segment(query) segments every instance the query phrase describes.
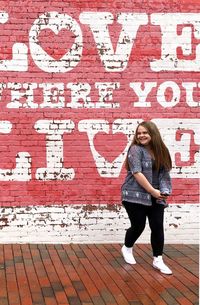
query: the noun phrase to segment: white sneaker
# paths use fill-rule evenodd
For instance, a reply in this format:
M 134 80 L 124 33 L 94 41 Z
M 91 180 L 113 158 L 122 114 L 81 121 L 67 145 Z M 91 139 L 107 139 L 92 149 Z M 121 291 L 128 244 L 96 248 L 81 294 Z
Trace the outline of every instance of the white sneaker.
M 132 248 L 133 247 L 129 248 L 124 245 L 123 246 L 121 249 L 122 254 L 124 259 L 126 262 L 126 263 L 131 264 L 136 264 L 136 262 L 133 256 L 132 252 Z
M 157 256 L 159 257 L 154 257 L 153 263 L 153 267 L 159 270 L 160 270 L 161 273 L 170 275 L 171 273 L 172 275 L 172 271 L 165 265 L 163 261 L 162 256 Z

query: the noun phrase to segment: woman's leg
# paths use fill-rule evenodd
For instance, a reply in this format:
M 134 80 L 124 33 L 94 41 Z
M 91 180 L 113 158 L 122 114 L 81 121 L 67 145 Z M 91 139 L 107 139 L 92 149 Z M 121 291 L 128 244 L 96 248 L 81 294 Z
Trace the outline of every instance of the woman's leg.
M 151 228 L 151 242 L 153 253 L 154 258 L 153 259 L 153 267 L 157 269 L 162 273 L 170 275 L 172 272 L 171 270 L 163 261 L 162 255 L 164 246 L 164 227 L 163 223 L 164 219 L 164 206 L 158 204 L 154 201 L 153 200 L 153 205 L 149 210 L 148 216 L 150 228 Z
M 125 237 L 125 246 L 129 248 L 132 247 L 143 231 L 145 227 L 146 221 L 146 216 L 147 212 L 146 211 L 148 207 L 145 206 L 140 204 L 127 202 L 123 202 L 123 204 L 125 208 L 129 218 L 131 225 L 132 226 L 128 229 L 127 229 Z
M 153 256 L 157 257 L 162 255 L 164 246 L 164 223 L 163 225 L 164 219 L 164 206 L 160 205 L 162 204 L 157 204 L 153 198 L 152 203 L 153 203 L 152 207 L 149 208 L 148 215 L 149 224 L 151 231 L 151 243 L 153 252 Z

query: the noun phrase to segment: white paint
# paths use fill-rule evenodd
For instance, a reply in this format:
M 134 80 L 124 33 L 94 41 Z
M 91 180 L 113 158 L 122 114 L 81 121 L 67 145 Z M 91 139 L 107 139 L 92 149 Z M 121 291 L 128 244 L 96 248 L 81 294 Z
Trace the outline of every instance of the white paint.
M 28 49 L 25 43 L 14 43 L 12 49 L 12 59 L 10 60 L 0 60 L 0 71 L 9 71 L 24 72 L 28 70 L 28 61 L 27 57 Z M 20 58 L 19 56 L 20 53 Z
M 62 14 L 57 12 L 49 12 L 39 16 L 39 18 L 35 20 L 30 30 L 29 35 L 30 52 L 35 63 L 40 69 L 46 72 L 50 73 L 52 72 L 57 73 L 61 72 L 64 73 L 69 71 L 76 67 L 80 60 L 82 55 L 83 42 L 82 39 L 82 32 L 79 25 L 75 19 L 70 16 L 66 14 Z M 40 46 L 38 37 L 39 37 L 40 32 L 45 29 L 51 29 L 55 34 L 58 34 L 60 30 L 65 29 L 71 31 L 74 37 L 74 42 L 68 52 L 64 55 L 58 60 L 56 60 L 51 56 Z
M 200 164 L 200 152 L 196 150 L 194 161 L 191 157 L 191 135 L 188 131 L 192 130 L 195 144 L 200 145 L 199 119 L 179 119 L 175 118 L 171 119 L 161 119 L 163 118 L 153 120 L 157 125 L 161 133 L 165 143 L 169 149 L 172 157 L 173 167 L 171 174 L 173 178 L 199 178 L 200 174 L 199 172 Z M 89 140 L 90 149 L 96 165 L 98 172 L 101 177 L 117 177 L 120 175 L 121 169 L 126 157 L 126 153 L 132 139 L 134 130 L 135 130 L 138 123 L 142 119 L 119 119 L 114 121 L 111 127 L 111 133 L 114 134 L 118 132 L 121 132 L 127 136 L 127 144 L 123 151 L 113 162 L 109 162 L 101 155 L 99 153 L 95 147 L 94 140 L 95 135 L 101 132 L 109 133 L 110 129 L 108 120 L 83 120 L 79 122 L 78 127 L 79 131 L 86 132 Z M 181 131 L 182 135 L 180 140 L 176 140 L 177 131 Z M 177 155 L 180 155 L 180 160 L 183 164 L 182 165 L 176 164 Z M 189 166 L 183 163 L 188 161 L 190 161 Z
M 92 32 L 100 58 L 104 67 L 106 71 L 111 72 L 120 72 L 125 70 L 127 66 L 128 62 L 137 32 L 140 26 L 148 24 L 148 18 L 147 14 L 139 13 L 121 13 L 117 15 L 117 21 L 122 27 L 116 47 L 116 51 L 115 52 L 112 44 L 108 28 L 108 24 L 109 25 L 113 24 L 114 17 L 111 13 L 107 12 L 82 12 L 79 18 L 82 24 L 88 24 Z
M 67 86 L 71 91 L 71 102 L 67 103 L 66 106 L 70 108 L 93 108 L 95 107 L 95 103 L 91 102 L 90 94 L 91 88 L 91 86 L 87 83 L 68 83 Z
M 134 130 L 136 129 L 137 123 L 140 120 L 134 119 L 120 119 L 114 121 L 110 128 L 109 122 L 105 120 L 83 120 L 79 122 L 78 127 L 79 131 L 87 133 L 88 138 L 90 147 L 96 166 L 98 172 L 101 177 L 109 178 L 110 177 L 114 178 L 119 176 L 125 159 L 125 154 L 130 144 L 131 138 L 130 140 L 130 135 L 132 135 Z M 127 136 L 127 144 L 122 153 L 118 156 L 117 156 L 113 162 L 108 161 L 99 153 L 95 147 L 94 142 L 95 135 L 100 132 L 109 133 L 111 129 L 111 133 L 114 134 L 121 132 Z
M 192 82 L 183 82 L 182 85 L 186 90 L 186 101 L 188 105 L 188 106 L 193 107 L 200 107 L 200 101 L 194 101 L 193 96 L 194 88 L 200 88 L 200 83 Z
M 31 158 L 28 152 L 19 152 L 16 157 L 16 167 L 13 169 L 0 169 L 0 181 L 27 181 L 31 180 Z M 8 121 L 0 121 L 0 133 L 7 134 L 11 133 L 12 128 L 12 124 Z
M 179 103 L 180 99 L 180 89 L 178 85 L 175 82 L 171 81 L 165 81 L 167 82 L 163 82 L 159 87 L 157 93 L 157 99 L 160 105 L 165 108 L 169 107 L 173 107 L 177 105 Z M 172 96 L 171 101 L 166 100 L 165 95 L 165 93 L 168 88 L 172 89 Z
M 38 84 L 36 83 L 28 83 L 8 82 L 7 87 L 9 90 L 10 88 L 11 96 L 11 101 L 7 104 L 7 108 L 11 108 L 13 109 L 25 107 L 23 108 L 31 108 L 33 109 L 38 108 L 38 104 L 36 103 L 34 103 L 34 88 L 35 90 L 38 86 Z M 26 101 L 22 103 L 21 100 L 21 98 L 26 99 Z
M 31 109 L 40 108 L 92 108 L 96 109 L 103 108 L 107 109 L 118 108 L 123 108 L 123 101 L 117 102 L 112 100 L 114 91 L 120 90 L 120 82 L 94 82 L 94 88 L 88 83 L 53 83 L 27 83 L 9 82 L 7 83 L 0 83 L 0 100 L 2 100 L 2 96 L 4 92 L 10 96 L 10 102 L 7 103 L 7 108 L 33 108 Z M 133 107 L 152 107 L 151 101 L 148 101 L 148 96 L 154 87 L 157 92 L 151 98 L 153 98 L 164 108 L 168 107 L 173 108 L 180 102 L 181 92 L 186 101 L 182 100 L 184 102 L 190 107 L 196 108 L 200 106 L 200 102 L 194 100 L 193 95 L 196 88 L 200 88 L 200 83 L 194 82 L 183 82 L 179 85 L 174 81 L 165 81 L 158 85 L 156 82 L 133 82 L 129 83 L 129 87 L 132 89 L 139 99 L 133 103 Z M 91 94 L 91 89 L 98 90 L 99 97 L 98 101 L 92 101 L 90 94 Z M 38 102 L 35 92 L 37 88 L 42 89 L 41 97 L 43 95 L 43 99 L 42 103 Z M 171 101 L 167 101 L 165 95 L 167 88 L 171 89 L 172 95 Z M 71 90 L 71 101 L 69 99 L 67 89 Z M 126 91 L 130 89 L 125 87 Z
M 0 71 L 16 71 L 23 72 L 28 70 L 28 57 L 27 59 L 28 53 L 28 47 L 23 43 L 14 43 L 12 49 L 12 60 L 0 60 Z M 8 22 L 9 18 L 8 12 L 2 11 L 0 13 L 0 24 L 4 24 Z M 20 57 L 19 55 L 20 53 Z
M 47 167 L 43 168 L 38 168 L 36 172 L 36 179 L 41 180 L 70 180 L 74 179 L 75 174 L 73 168 L 64 168 L 63 165 L 64 162 L 63 157 L 63 134 L 72 132 L 74 128 L 74 123 L 70 120 L 40 120 L 35 123 L 35 128 L 38 133 L 42 133 L 46 134 L 47 143 L 46 144 L 46 161 Z
M 105 82 L 104 83 L 100 82 L 96 82 L 95 85 L 95 86 L 99 91 L 99 100 L 96 104 L 96 108 L 120 108 L 119 103 L 115 102 L 111 103 L 106 102 L 108 101 L 112 101 L 113 99 L 113 90 L 117 89 L 120 87 L 120 83 L 116 82 L 115 83 Z
M 127 151 L 133 138 L 133 134 L 137 126 L 141 119 L 116 119 L 112 124 L 103 119 L 99 120 L 91 119 L 79 121 L 77 128 L 81 132 L 86 132 L 88 139 L 88 143 L 99 176 L 105 178 L 116 178 L 120 175 L 126 156 Z M 159 118 L 153 120 L 160 130 L 163 139 L 169 149 L 172 159 L 173 168 L 171 172 L 172 178 L 200 178 L 200 153 L 198 148 L 200 144 L 199 119 L 177 119 L 179 118 L 167 119 Z M 72 133 L 76 126 L 72 120 L 37 120 L 34 127 L 37 132 L 46 134 L 46 167 L 36 169 L 36 179 L 45 181 L 48 180 L 73 180 L 75 177 L 75 172 L 73 168 L 73 162 L 69 168 L 64 167 L 63 137 L 64 133 Z M 111 162 L 106 159 L 103 155 L 98 152 L 98 148 L 95 147 L 94 141 L 96 134 L 103 133 L 113 135 L 120 133 L 126 135 L 127 141 L 122 152 Z M 0 169 L 0 181 L 29 181 L 31 178 L 31 157 L 28 152 L 19 152 L 16 158 L 16 169 Z M 8 121 L 0 121 L 0 132 L 9 134 L 12 128 L 12 123 Z M 196 145 L 196 151 L 193 153 L 193 145 Z
M 75 68 L 81 60 L 82 55 L 83 43 L 82 31 L 77 21 L 69 15 L 53 11 L 54 12 L 47 12 L 41 15 L 34 21 L 29 33 L 29 47 L 31 56 L 37 67 L 43 71 L 50 73 L 63 73 L 68 72 Z M 189 71 L 200 72 L 200 45 L 196 45 L 195 53 L 196 57 L 192 60 L 186 59 L 179 59 L 177 53 L 177 47 L 181 48 L 184 56 L 191 56 L 193 51 L 192 35 L 198 40 L 200 37 L 200 19 L 198 13 L 156 13 L 150 15 L 151 24 L 161 27 L 161 58 L 150 62 L 150 68 L 154 71 Z M 148 15 L 145 13 L 119 13 L 116 18 L 121 27 L 115 53 L 108 28 L 114 21 L 113 13 L 107 12 L 82 12 L 79 17 L 80 22 L 89 26 L 92 32 L 97 49 L 104 69 L 108 72 L 119 72 L 123 71 L 127 68 L 130 55 L 140 27 L 148 24 Z M 40 32 L 45 29 L 51 29 L 56 35 L 63 29 L 68 29 L 74 36 L 74 42 L 69 51 L 58 60 L 49 55 L 40 45 L 39 36 Z M 26 44 L 22 43 L 14 43 L 12 50 L 12 60 L 0 60 L 0 71 L 17 71 L 21 72 L 28 71 L 28 48 Z M 9 18 L 7 12 L 3 11 L 0 14 L 0 23 L 5 24 Z M 182 35 L 177 34 L 177 25 L 183 25 Z
M 115 102 L 111 103 L 107 102 L 113 100 L 113 91 L 119 88 L 120 84 L 117 82 L 113 83 L 109 82 L 96 82 L 95 84 L 95 88 L 98 89 L 99 96 L 99 100 L 95 103 L 91 101 L 90 95 L 91 87 L 88 83 L 68 83 L 67 86 L 71 91 L 71 102 L 66 104 L 67 107 L 74 108 L 107 108 L 105 109 L 112 108 L 118 108 L 120 107 L 119 103 Z
M 43 83 L 38 86 L 43 89 L 43 103 L 41 103 L 40 107 L 43 108 L 62 108 L 65 106 L 64 89 L 64 84 L 62 83 Z
M 41 83 L 40 84 L 34 83 L 27 83 L 9 82 L 7 83 L 0 83 L 0 100 L 2 100 L 2 96 L 4 92 L 10 96 L 10 102 L 7 103 L 7 108 L 33 108 L 31 109 L 40 108 L 92 108 L 96 109 L 103 108 L 107 109 L 118 108 L 123 108 L 123 102 L 119 102 L 113 101 L 113 95 L 114 91 L 120 90 L 120 82 L 95 82 L 93 90 L 98 89 L 99 98 L 98 101 L 92 101 L 90 95 L 92 87 L 89 83 Z M 185 98 L 185 103 L 190 107 L 196 108 L 200 106 L 200 101 L 194 101 L 193 95 L 195 88 L 200 88 L 200 83 L 194 82 L 182 82 L 180 85 L 173 81 L 165 81 L 158 85 L 156 82 L 133 82 L 129 83 L 129 87 L 132 89 L 139 99 L 133 103 L 133 107 L 152 107 L 151 102 L 147 100 L 149 95 L 154 87 L 157 92 L 151 98 L 153 98 L 164 108 L 168 107 L 173 108 L 180 102 L 180 94 L 182 93 Z M 37 101 L 37 96 L 35 96 L 35 89 L 42 89 L 43 102 L 41 103 Z M 165 93 L 167 88 L 172 89 L 172 96 L 171 101 L 166 101 Z M 71 89 L 71 100 L 70 100 L 64 96 L 69 96 L 67 89 Z M 129 92 L 129 88 L 124 88 L 127 89 Z
M 40 206 L 18 207 L 0 207 L 0 243 L 123 243 L 124 239 L 125 231 L 130 225 L 124 208 L 120 205 L 73 205 L 61 206 Z M 195 204 L 183 204 L 179 205 L 171 204 L 165 211 L 165 243 L 182 243 L 199 244 L 199 212 L 198 214 L 199 205 Z M 150 233 L 148 225 L 136 243 L 149 243 L 150 239 Z
M 200 39 L 200 14 L 196 13 L 155 13 L 150 16 L 152 24 L 160 26 L 161 30 L 161 59 L 150 62 L 150 66 L 153 71 L 189 71 L 200 72 L 200 44 L 198 44 L 195 50 L 195 59 L 191 60 L 178 58 L 177 48 L 181 48 L 184 56 L 188 56 L 193 54 L 192 47 L 192 34 L 194 34 L 195 39 Z M 177 33 L 177 25 L 184 25 L 182 31 L 182 35 Z M 194 28 L 193 33 L 192 32 L 192 28 Z
M 3 24 L 4 24 L 8 21 L 9 17 L 8 13 L 4 11 L 1 11 L 0 14 L 0 23 Z
M 143 82 L 145 83 L 139 82 L 133 82 L 129 84 L 131 85 L 130 86 L 134 91 L 137 95 L 138 97 L 138 101 L 134 102 L 134 107 L 151 107 L 151 102 L 150 102 L 146 100 L 149 93 L 151 92 L 152 88 L 156 87 L 157 85 L 157 83 L 155 82 Z M 142 91 L 142 86 L 144 83 L 144 88 Z
M 200 123 L 199 119 L 180 119 L 174 118 L 172 119 L 156 119 L 152 120 L 158 127 L 162 135 L 162 137 L 168 148 L 172 157 L 173 167 L 171 174 L 173 178 L 200 178 L 200 153 L 199 148 L 196 152 L 193 160 L 192 157 L 191 145 L 192 143 L 192 136 L 196 145 L 200 145 Z M 176 139 L 178 133 L 181 133 L 181 139 Z M 184 165 L 189 161 L 190 165 Z M 178 158 L 180 160 L 178 163 Z M 177 164 L 180 163 L 181 165 Z

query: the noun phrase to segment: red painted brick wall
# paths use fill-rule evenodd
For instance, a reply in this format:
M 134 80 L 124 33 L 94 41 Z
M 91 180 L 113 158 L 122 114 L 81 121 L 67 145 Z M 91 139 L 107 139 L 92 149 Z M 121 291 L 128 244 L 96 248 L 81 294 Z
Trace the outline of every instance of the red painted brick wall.
M 200 96 L 199 92 L 200 52 L 200 3 L 196 1 L 101 1 L 73 1 L 0 1 L 0 108 L 0 154 L 0 206 L 28 205 L 120 203 L 120 187 L 125 175 L 123 163 L 128 146 L 132 138 L 137 122 L 148 119 L 156 122 L 171 152 L 173 160 L 173 195 L 170 199 L 170 203 L 199 203 L 199 114 Z

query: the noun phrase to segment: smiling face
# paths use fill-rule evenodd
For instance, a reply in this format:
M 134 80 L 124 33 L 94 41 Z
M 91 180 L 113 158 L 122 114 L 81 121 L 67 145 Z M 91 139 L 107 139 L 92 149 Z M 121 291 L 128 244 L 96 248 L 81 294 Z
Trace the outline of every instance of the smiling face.
M 144 127 L 140 125 L 137 130 L 137 132 L 136 136 L 137 140 L 141 145 L 148 146 L 151 140 L 151 136 L 149 135 L 148 130 Z

